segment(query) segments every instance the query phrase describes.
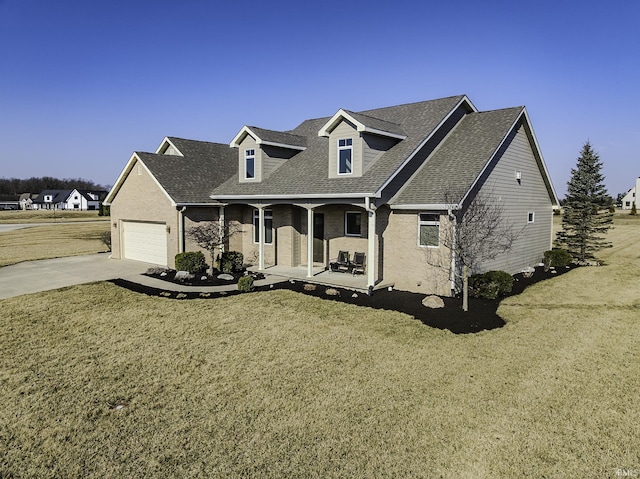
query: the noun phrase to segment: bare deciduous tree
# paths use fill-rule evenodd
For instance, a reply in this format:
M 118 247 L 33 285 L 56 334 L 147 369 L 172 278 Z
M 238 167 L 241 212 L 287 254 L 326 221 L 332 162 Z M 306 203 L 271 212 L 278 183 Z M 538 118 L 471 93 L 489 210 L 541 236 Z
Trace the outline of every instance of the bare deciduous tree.
M 447 264 L 443 264 L 442 257 L 442 251 L 432 250 L 426 250 L 427 263 L 431 266 L 449 269 L 457 284 L 462 283 L 463 301 L 463 310 L 468 312 L 468 277 L 476 272 L 482 263 L 493 259 L 510 249 L 522 230 L 516 230 L 513 224 L 509 222 L 505 214 L 504 208 L 497 196 L 490 193 L 479 194 L 460 206 L 459 199 L 464 196 L 449 193 L 445 196 L 450 224 L 440 230 L 440 246 L 446 248 L 451 254 L 451 261 Z
M 186 232 L 187 236 L 202 248 L 209 252 L 211 261 L 212 272 L 214 268 L 216 249 L 223 250 L 225 244 L 227 244 L 230 238 L 242 231 L 240 223 L 234 222 L 226 222 L 222 224 L 216 221 L 209 221 L 193 227 L 188 228 Z

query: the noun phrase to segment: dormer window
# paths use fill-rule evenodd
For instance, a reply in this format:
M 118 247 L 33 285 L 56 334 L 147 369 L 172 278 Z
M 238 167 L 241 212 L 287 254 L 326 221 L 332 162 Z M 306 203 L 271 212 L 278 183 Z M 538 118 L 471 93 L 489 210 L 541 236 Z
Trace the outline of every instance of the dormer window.
M 245 152 L 245 179 L 251 179 L 255 178 L 255 149 L 246 149 Z
M 353 146 L 351 138 L 347 138 L 343 139 L 338 139 L 338 175 L 347 175 L 352 173 Z

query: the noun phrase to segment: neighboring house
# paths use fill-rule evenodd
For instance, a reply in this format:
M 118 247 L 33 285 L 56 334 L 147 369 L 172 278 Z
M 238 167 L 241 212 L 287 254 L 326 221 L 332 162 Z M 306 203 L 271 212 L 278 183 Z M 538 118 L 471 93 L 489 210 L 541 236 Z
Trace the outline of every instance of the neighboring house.
M 33 209 L 33 201 L 39 196 L 36 194 L 26 193 L 22 193 L 19 198 L 20 205 L 20 209 L 24 210 L 28 210 Z
M 640 177 L 636 179 L 635 186 L 630 189 L 622 199 L 622 210 L 628 210 L 632 209 L 634 201 L 636 204 L 636 209 L 640 206 L 637 202 L 637 193 L 640 192 Z
M 98 210 L 101 202 L 105 197 L 108 192 L 99 190 L 94 191 L 86 190 L 73 189 L 71 190 L 43 190 L 33 201 L 31 206 L 35 209 L 84 210 Z
M 20 197 L 16 195 L 0 195 L 0 210 L 16 210 L 20 209 Z
M 441 243 L 443 229 L 455 227 L 449 218 L 479 194 L 491 197 L 503 205 L 508 220 L 521 233 L 511 250 L 482 265 L 480 270 L 499 269 L 514 273 L 542 261 L 543 252 L 551 247 L 553 209 L 558 207 L 558 201 L 524 106 L 480 113 L 465 95 L 359 112 L 340 109 L 331 117 L 304 121 L 295 129 L 284 132 L 244 126 L 228 146 L 166 137 L 155 154 L 135 152 L 104 202 L 111 205 L 113 255 L 171 266 L 176 253 L 196 248 L 185 239 L 185 228 L 203 219 L 240 223 L 243 233 L 230 239 L 229 248 L 257 258 L 258 269 L 303 267 L 309 277 L 328 266 L 341 250 L 365 252 L 364 288 L 392 284 L 398 289 L 447 295 L 457 287 L 449 266 L 455 262 Z M 436 252 L 442 259 L 442 269 L 427 265 L 425 251 Z

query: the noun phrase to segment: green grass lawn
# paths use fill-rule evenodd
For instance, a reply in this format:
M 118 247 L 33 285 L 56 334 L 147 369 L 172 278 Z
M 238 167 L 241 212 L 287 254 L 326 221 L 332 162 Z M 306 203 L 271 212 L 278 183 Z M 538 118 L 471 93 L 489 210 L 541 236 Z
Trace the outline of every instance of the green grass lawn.
M 640 222 L 626 221 L 610 233 L 616 247 L 602 254 L 608 266 L 577 269 L 506 300 L 499 311 L 507 321 L 506 327 L 473 335 L 457 335 L 429 328 L 407 315 L 340 304 L 285 291 L 255 293 L 219 299 L 180 301 L 139 295 L 104 282 L 0 301 L 0 478 L 97 477 L 131 478 L 150 477 L 280 478 L 284 477 L 565 478 L 616 478 L 622 470 L 640 473 L 640 373 L 640 289 Z

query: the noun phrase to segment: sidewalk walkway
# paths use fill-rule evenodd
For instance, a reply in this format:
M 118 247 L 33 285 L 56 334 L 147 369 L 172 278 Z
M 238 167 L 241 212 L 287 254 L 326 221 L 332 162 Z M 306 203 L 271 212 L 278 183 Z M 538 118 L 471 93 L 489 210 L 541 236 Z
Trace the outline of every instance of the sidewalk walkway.
M 151 265 L 131 260 L 117 259 L 110 259 L 108 253 L 78 256 L 25 262 L 0 268 L 0 300 L 12 297 L 98 281 L 104 281 L 114 279 L 122 279 L 149 287 L 168 291 L 181 292 L 209 292 L 232 291 L 237 289 L 237 284 L 232 284 L 221 286 L 192 286 L 180 285 L 143 275 Z M 256 286 L 263 286 L 289 280 L 286 276 L 268 274 L 264 279 L 255 281 Z

